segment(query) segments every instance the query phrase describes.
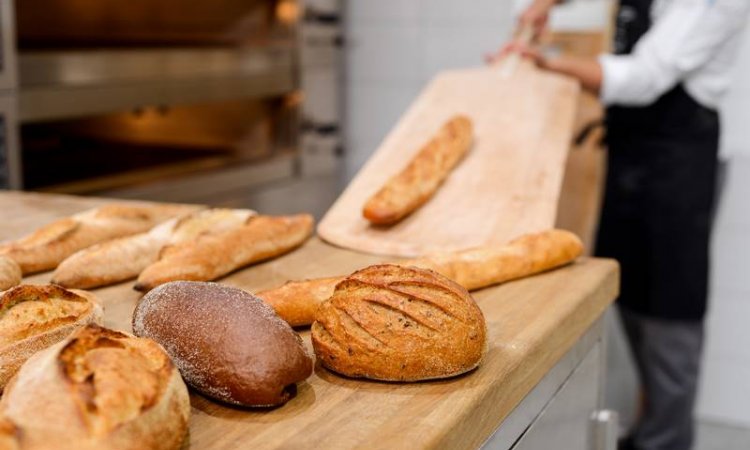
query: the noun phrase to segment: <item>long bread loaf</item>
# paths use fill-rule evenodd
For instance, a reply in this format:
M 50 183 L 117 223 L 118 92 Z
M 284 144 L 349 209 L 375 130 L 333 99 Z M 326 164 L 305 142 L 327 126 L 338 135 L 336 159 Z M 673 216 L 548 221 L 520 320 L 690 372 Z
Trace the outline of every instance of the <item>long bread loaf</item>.
M 159 260 L 149 266 L 139 275 L 135 289 L 141 291 L 147 291 L 159 285 L 172 281 L 211 281 L 247 265 L 281 255 L 301 245 L 312 233 L 314 220 L 308 213 L 291 216 L 253 216 L 242 226 L 222 232 L 202 234 L 190 241 L 166 247 L 162 250 Z
M 10 258 L 0 255 L 0 291 L 3 291 L 19 284 L 22 279 L 22 274 L 18 265 Z
M 472 123 L 466 116 L 455 116 L 445 123 L 436 134 L 417 154 L 403 170 L 388 180 L 385 185 L 366 202 L 363 209 L 363 216 L 372 223 L 378 225 L 390 225 L 399 221 L 429 200 L 470 148 L 472 140 Z
M 220 233 L 243 226 L 255 213 L 250 210 L 216 209 L 212 208 L 198 211 L 172 219 L 146 232 L 101 243 L 79 251 L 63 261 L 58 267 L 52 277 L 53 283 L 72 288 L 87 289 L 119 282 L 136 277 L 150 265 L 158 261 L 160 253 L 165 246 L 194 241 L 198 236 L 209 233 Z
M 424 258 L 395 262 L 394 264 L 431 269 L 455 281 L 468 290 L 474 290 L 515 279 L 525 277 L 569 263 L 579 256 L 583 250 L 583 246 L 579 238 L 573 233 L 563 230 L 552 229 L 547 231 L 524 235 L 504 245 L 484 246 L 466 250 L 435 255 Z M 278 314 L 293 326 L 309 325 L 313 322 L 318 306 L 331 296 L 337 283 L 346 277 L 327 278 L 299 281 L 291 281 L 277 288 L 259 292 L 255 294 L 272 306 Z
M 149 205 L 127 204 L 110 204 L 73 215 L 53 222 L 20 239 L 0 243 L 0 255 L 4 255 L 14 260 L 25 274 L 54 269 L 66 258 L 79 250 L 101 242 L 146 231 L 158 224 L 171 218 L 195 209 L 193 206 L 181 205 Z

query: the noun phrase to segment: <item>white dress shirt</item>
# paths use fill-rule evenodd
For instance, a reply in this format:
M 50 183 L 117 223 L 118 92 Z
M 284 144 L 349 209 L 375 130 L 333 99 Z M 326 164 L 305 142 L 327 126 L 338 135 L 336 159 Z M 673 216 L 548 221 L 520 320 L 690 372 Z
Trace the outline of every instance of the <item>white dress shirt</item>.
M 730 85 L 732 67 L 742 40 L 742 33 L 750 11 L 750 0 L 654 0 L 651 10 L 652 27 L 637 43 L 632 53 L 627 55 L 601 55 L 599 59 L 603 72 L 601 99 L 606 105 L 641 106 L 650 104 L 681 82 L 688 93 L 697 101 L 707 107 L 716 108 L 722 96 Z

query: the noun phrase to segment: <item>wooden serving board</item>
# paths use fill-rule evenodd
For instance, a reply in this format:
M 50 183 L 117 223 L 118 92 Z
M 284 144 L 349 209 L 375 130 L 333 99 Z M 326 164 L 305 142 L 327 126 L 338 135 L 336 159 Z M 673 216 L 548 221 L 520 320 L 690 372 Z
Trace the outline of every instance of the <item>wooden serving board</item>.
M 488 324 L 489 351 L 481 366 L 471 373 L 451 379 L 418 383 L 384 383 L 340 377 L 317 364 L 312 376 L 298 385 L 298 395 L 283 406 L 273 409 L 228 407 L 191 391 L 190 428 L 182 449 L 234 449 L 239 448 L 282 449 L 305 448 L 334 449 L 366 448 L 379 449 L 446 449 L 479 447 L 558 361 L 603 313 L 617 294 L 618 272 L 615 261 L 600 259 L 583 259 L 559 270 L 473 292 Z M 272 287 L 287 280 L 343 274 L 379 261 L 379 257 L 336 248 L 312 238 L 302 248 L 283 257 L 236 272 L 220 281 L 251 291 Z M 102 204 L 103 200 L 48 195 L 0 193 L 0 210 L 12 213 L 0 228 L 0 240 L 17 237 L 52 220 Z M 92 291 L 103 302 L 106 326 L 131 333 L 132 312 L 140 294 L 132 290 L 132 281 Z M 51 272 L 25 278 L 24 283 L 47 283 Z M 309 330 L 299 330 L 307 347 L 311 349 Z
M 551 228 L 554 223 L 567 152 L 570 145 L 579 89 L 577 83 L 567 78 L 539 70 L 527 63 L 522 63 L 511 77 L 505 77 L 498 68 L 479 68 L 443 72 L 431 81 L 321 221 L 317 233 L 328 242 L 343 247 L 375 254 L 411 257 L 433 252 L 455 250 L 484 244 L 505 242 L 521 234 Z M 457 114 L 466 114 L 474 123 L 474 144 L 470 151 L 430 201 L 398 224 L 387 228 L 371 226 L 361 215 L 364 202 L 390 177 L 401 170 L 447 119 Z

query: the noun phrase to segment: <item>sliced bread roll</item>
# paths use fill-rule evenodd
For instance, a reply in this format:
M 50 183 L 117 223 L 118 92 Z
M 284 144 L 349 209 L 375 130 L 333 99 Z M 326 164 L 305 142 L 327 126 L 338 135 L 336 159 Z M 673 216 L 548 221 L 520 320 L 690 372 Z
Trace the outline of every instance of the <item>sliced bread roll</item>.
M 67 450 L 109 449 L 114 450 L 170 450 L 179 448 L 188 426 L 190 404 L 187 389 L 178 372 L 163 349 L 152 340 L 138 338 L 94 325 L 90 325 L 79 330 L 68 339 L 36 354 L 26 362 L 8 386 L 0 402 L 0 442 L 26 450 L 46 449 Z
M 53 274 L 52 282 L 65 287 L 87 289 L 115 283 L 137 277 L 143 270 L 157 261 L 162 250 L 167 246 L 193 241 L 201 235 L 220 233 L 241 227 L 256 213 L 246 209 L 227 209 L 213 208 L 193 212 L 163 223 L 146 232 L 101 243 L 79 251 L 63 261 Z
M 135 286 L 136 290 L 147 291 L 161 284 L 177 280 L 200 281 L 214 280 L 233 271 L 248 265 L 284 254 L 301 245 L 312 234 L 314 219 L 308 213 L 290 216 L 268 216 L 260 215 L 252 217 L 244 225 L 228 230 L 200 234 L 190 241 L 168 246 L 163 249 L 157 262 L 147 267 L 139 276 Z
M 316 355 L 328 369 L 347 376 L 392 381 L 416 381 L 456 376 L 476 368 L 487 351 L 487 330 L 483 314 L 469 293 L 460 285 L 433 271 L 393 265 L 376 265 L 356 272 L 337 285 L 332 297 L 318 309 L 312 328 L 312 342 Z
M 0 392 L 23 363 L 35 353 L 63 340 L 75 331 L 91 323 L 101 323 L 103 313 L 100 304 L 92 294 L 81 291 L 70 291 L 57 286 L 22 285 L 11 289 L 0 295 Z
M 110 204 L 73 215 L 53 222 L 20 239 L 0 243 L 0 255 L 4 255 L 14 260 L 25 274 L 54 269 L 67 257 L 80 250 L 101 242 L 146 231 L 158 224 L 178 215 L 194 210 L 196 207 L 184 205 L 151 205 L 129 204 Z

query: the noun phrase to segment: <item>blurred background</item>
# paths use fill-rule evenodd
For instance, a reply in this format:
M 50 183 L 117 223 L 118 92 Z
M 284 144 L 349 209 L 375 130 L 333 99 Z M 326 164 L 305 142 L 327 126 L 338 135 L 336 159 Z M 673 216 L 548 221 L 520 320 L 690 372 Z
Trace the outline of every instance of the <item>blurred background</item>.
M 431 77 L 441 70 L 482 64 L 482 55 L 499 47 L 510 35 L 523 0 L 475 0 L 469 3 L 446 0 L 214 0 L 210 1 L 144 0 L 105 2 L 94 0 L 0 0 L 0 187 L 57 193 L 186 202 L 253 208 L 272 214 L 308 210 L 320 218 Z M 750 440 L 750 304 L 750 211 L 745 200 L 750 194 L 750 84 L 750 36 L 746 36 L 732 89 L 724 103 L 723 156 L 727 169 L 714 235 L 711 301 L 698 412 L 700 421 L 698 448 L 745 448 Z M 570 154 L 557 225 L 579 232 L 588 243 L 595 228 L 605 152 L 601 147 L 601 109 L 595 98 L 582 96 L 577 127 L 581 137 Z M 612 1 L 580 0 L 556 8 L 546 40 L 554 51 L 591 55 L 606 51 L 611 31 Z M 634 413 L 637 396 L 633 369 L 616 323 L 612 320 L 609 360 L 611 387 L 606 394 L 611 407 L 620 411 L 625 426 Z

